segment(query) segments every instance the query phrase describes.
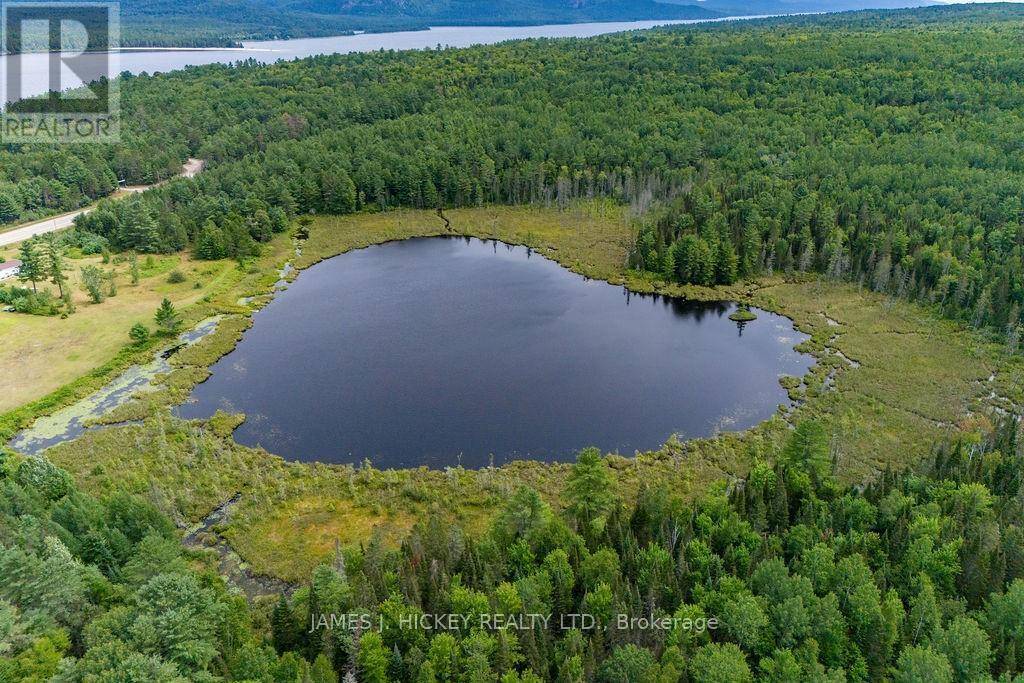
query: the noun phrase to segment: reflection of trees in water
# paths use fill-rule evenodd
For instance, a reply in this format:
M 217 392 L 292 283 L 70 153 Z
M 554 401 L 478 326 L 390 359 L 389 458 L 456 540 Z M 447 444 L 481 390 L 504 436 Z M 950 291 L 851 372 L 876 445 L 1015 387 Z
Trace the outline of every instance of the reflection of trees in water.
M 730 309 L 732 304 L 725 302 L 694 302 L 676 298 L 671 298 L 671 304 L 672 310 L 675 315 L 686 318 L 692 318 L 698 322 L 702 321 L 705 316 L 712 315 L 719 318 L 725 315 Z
M 623 288 L 627 306 L 631 303 L 633 298 L 638 298 L 644 301 L 650 300 L 653 305 L 661 305 L 670 309 L 675 316 L 701 322 L 707 314 L 719 317 L 726 315 L 732 308 L 734 303 L 725 301 L 695 301 L 653 293 L 638 293 L 632 292 L 627 288 Z
M 643 300 L 651 300 L 652 304 L 656 306 L 659 302 L 664 306 L 670 308 L 673 315 L 686 319 L 692 319 L 699 323 L 708 315 L 721 317 L 729 313 L 735 304 L 729 301 L 696 301 L 654 293 L 636 293 L 623 286 L 622 290 L 628 307 L 631 303 L 633 298 L 637 297 Z M 498 243 L 502 244 L 509 253 L 521 249 L 529 260 L 534 252 L 533 247 L 510 244 L 494 238 L 483 239 L 465 235 L 441 235 L 430 239 L 448 239 L 457 240 L 467 245 L 478 242 L 484 245 L 489 243 L 493 245 L 492 250 L 496 254 Z M 586 283 L 594 279 L 585 274 L 577 273 Z M 739 336 L 742 336 L 744 324 L 738 324 Z

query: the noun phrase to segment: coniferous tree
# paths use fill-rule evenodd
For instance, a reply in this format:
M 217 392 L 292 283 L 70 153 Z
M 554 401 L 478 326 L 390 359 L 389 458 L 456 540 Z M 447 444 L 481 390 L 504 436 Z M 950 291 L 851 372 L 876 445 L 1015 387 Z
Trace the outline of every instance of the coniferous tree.
M 9 223 L 18 219 L 21 215 L 21 211 L 18 205 L 10 194 L 6 192 L 0 192 L 0 223 Z
M 174 334 L 180 328 L 182 321 L 170 300 L 164 297 L 154 316 L 155 321 L 158 329 L 165 334 Z
M 218 260 L 227 256 L 227 249 L 222 231 L 214 224 L 212 220 L 208 220 L 204 225 L 195 241 L 195 253 L 198 258 L 205 260 Z
M 67 280 L 66 271 L 66 267 L 62 250 L 57 241 L 56 237 L 53 233 L 49 233 L 44 239 L 44 244 L 45 256 L 47 260 L 46 269 L 46 273 L 52 283 L 57 286 L 60 297 L 65 300 L 65 306 L 70 302 L 69 292 L 66 292 L 65 284 Z
M 686 235 L 673 245 L 676 279 L 683 283 L 709 286 L 715 283 L 715 257 L 708 243 L 703 239 L 695 235 Z
M 159 230 L 155 220 L 142 200 L 135 200 L 128 206 L 126 218 L 119 239 L 120 243 L 126 247 L 144 253 L 156 253 L 161 250 Z
M 280 654 L 295 650 L 298 644 L 298 635 L 295 620 L 287 598 L 282 593 L 271 614 L 270 621 L 272 640 L 275 649 Z
M 34 239 L 29 239 L 22 242 L 19 251 L 19 259 L 22 262 L 18 274 L 18 279 L 23 282 L 31 282 L 33 291 L 37 291 L 37 283 L 46 279 L 46 266 L 43 254 L 40 252 Z
M 605 463 L 599 450 L 595 448 L 586 448 L 579 453 L 566 484 L 566 492 L 570 508 L 580 527 L 588 535 L 601 534 L 615 501 L 614 488 L 614 480 Z
M 738 259 L 735 249 L 729 240 L 723 239 L 719 241 L 715 272 L 717 284 L 726 285 L 732 284 L 737 280 L 739 268 Z
M 137 345 L 141 345 L 148 341 L 150 336 L 148 328 L 141 323 L 135 323 L 129 331 L 129 336 L 133 343 Z
M 760 270 L 761 239 L 759 229 L 754 217 L 750 217 L 744 227 L 741 248 L 741 256 L 738 269 L 740 274 L 745 277 L 755 276 Z

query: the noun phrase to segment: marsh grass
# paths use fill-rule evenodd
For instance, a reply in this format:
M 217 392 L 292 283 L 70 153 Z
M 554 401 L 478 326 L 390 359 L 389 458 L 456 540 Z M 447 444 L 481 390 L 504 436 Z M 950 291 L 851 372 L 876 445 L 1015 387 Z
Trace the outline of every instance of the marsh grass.
M 153 314 L 163 297 L 169 298 L 182 316 L 186 327 L 217 313 L 246 313 L 250 310 L 237 304 L 238 297 L 266 291 L 274 280 L 271 270 L 291 254 L 291 239 L 280 235 L 257 261 L 257 271 L 242 270 L 232 261 L 204 262 L 193 261 L 187 254 L 154 257 L 150 267 L 140 258 L 143 276 L 138 286 L 130 283 L 127 263 L 113 266 L 118 270 L 118 295 L 95 305 L 86 303 L 84 294 L 72 279 L 79 310 L 67 319 L 0 313 L 0 374 L 4 379 L 4 390 L 0 395 L 0 427 L 0 438 L 5 440 L 39 416 L 70 404 L 97 389 L 132 364 L 145 361 L 162 340 L 155 339 L 143 345 L 134 345 L 127 335 L 131 326 L 139 321 L 151 328 Z M 203 273 L 205 286 L 198 290 L 186 283 L 169 284 L 163 276 L 176 267 L 190 274 Z M 99 255 L 81 263 L 101 262 Z M 68 274 L 76 278 L 77 268 Z
M 746 307 L 741 307 L 729 315 L 729 319 L 738 322 L 751 322 L 757 319 L 757 315 L 748 308 Z
M 664 486 L 685 497 L 745 476 L 752 462 L 774 453 L 794 422 L 811 416 L 821 420 L 829 430 L 839 477 L 848 482 L 861 481 L 887 466 L 902 467 L 925 456 L 939 436 L 981 419 L 991 393 L 1019 401 L 1023 376 L 1021 358 L 1009 359 L 1000 347 L 910 304 L 886 305 L 881 298 L 853 287 L 805 278 L 774 277 L 721 289 L 670 285 L 625 270 L 625 256 L 632 237 L 628 217 L 620 207 L 596 202 L 558 211 L 527 207 L 486 207 L 448 212 L 456 233 L 523 244 L 581 274 L 624 284 L 634 290 L 709 300 L 733 299 L 786 315 L 810 338 L 800 346 L 820 361 L 805 377 L 786 380 L 801 403 L 744 433 L 723 433 L 714 438 L 685 441 L 672 438 L 658 451 L 609 456 L 621 492 L 628 501 L 641 486 Z M 272 287 L 282 260 L 290 255 L 291 243 L 278 245 L 277 259 L 266 259 L 201 309 L 229 313 L 216 332 L 174 358 L 175 368 L 156 391 L 122 408 L 118 416 L 143 423 L 92 431 L 77 440 L 51 449 L 49 457 L 70 470 L 87 490 L 102 494 L 128 490 L 148 497 L 186 528 L 239 491 L 242 495 L 222 533 L 254 571 L 294 581 L 306 578 L 318 562 L 332 555 L 335 542 L 359 545 L 375 535 L 387 543 L 397 543 L 413 522 L 434 510 L 470 528 L 481 529 L 516 488 L 528 484 L 556 506 L 570 466 L 527 461 L 478 470 L 421 468 L 383 471 L 367 466 L 290 463 L 265 452 L 236 445 L 229 435 L 242 416 L 221 413 L 204 422 L 172 419 L 166 408 L 204 377 L 208 366 L 234 346 L 250 322 L 237 297 L 261 295 Z M 299 270 L 336 254 L 390 240 L 447 233 L 433 212 L 400 211 L 380 214 L 316 218 L 295 262 Z M 852 368 L 838 353 L 861 364 Z

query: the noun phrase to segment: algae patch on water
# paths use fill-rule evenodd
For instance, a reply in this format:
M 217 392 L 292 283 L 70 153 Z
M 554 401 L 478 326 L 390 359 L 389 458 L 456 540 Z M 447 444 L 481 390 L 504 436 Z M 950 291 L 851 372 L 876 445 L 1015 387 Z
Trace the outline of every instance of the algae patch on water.
M 16 435 L 9 445 L 16 450 L 26 454 L 37 454 L 57 444 L 80 436 L 90 424 L 109 412 L 125 404 L 138 393 L 154 390 L 153 378 L 173 370 L 169 360 L 173 353 L 190 346 L 207 336 L 215 330 L 222 316 L 213 316 L 202 321 L 193 328 L 181 334 L 175 345 L 161 349 L 149 363 L 131 366 L 105 386 L 82 399 L 51 414 L 38 418 L 32 426 Z

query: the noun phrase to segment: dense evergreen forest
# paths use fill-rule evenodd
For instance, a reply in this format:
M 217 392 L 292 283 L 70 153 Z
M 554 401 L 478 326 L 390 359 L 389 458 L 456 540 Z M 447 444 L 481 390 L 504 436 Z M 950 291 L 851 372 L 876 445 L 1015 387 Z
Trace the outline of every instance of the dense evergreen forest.
M 8 223 L 82 206 L 112 193 L 120 183 L 151 183 L 171 178 L 188 156 L 207 160 L 208 170 L 129 198 L 105 199 L 72 230 L 28 245 L 24 297 L 48 280 L 63 290 L 62 253 L 69 248 L 129 260 L 137 278 L 139 255 L 189 250 L 200 259 L 251 259 L 272 236 L 314 215 L 507 203 L 565 207 L 588 197 L 607 197 L 631 208 L 637 236 L 627 264 L 641 277 L 710 286 L 774 272 L 815 273 L 922 303 L 1019 345 L 1024 294 L 1024 151 L 1019 140 L 1024 106 L 1023 8 L 991 6 L 764 21 L 572 40 L 523 41 L 473 49 L 322 57 L 268 66 L 251 63 L 124 78 L 124 144 L 0 149 L 0 221 Z M 333 683 L 344 681 L 646 682 L 839 681 L 1024 681 L 1024 439 L 1020 420 L 1011 417 L 937 446 L 929 459 L 908 471 L 886 471 L 856 487 L 841 483 L 833 455 L 843 436 L 812 420 L 800 421 L 780 448 L 744 441 L 751 471 L 690 499 L 652 484 L 620 496 L 619 473 L 593 448 L 580 453 L 562 491 L 513 490 L 496 515 L 462 529 L 439 509 L 395 543 L 376 535 L 336 556 L 279 598 L 248 600 L 221 577 L 214 551 L 185 549 L 179 528 L 147 501 L 125 494 L 94 498 L 43 456 L 23 457 L 0 449 L 0 681 Z M 170 333 L 182 322 L 167 299 L 156 321 Z M 69 303 L 50 296 L 38 301 L 45 313 L 69 312 Z
M 606 195 L 631 204 L 641 226 L 631 265 L 656 277 L 710 285 L 774 271 L 817 271 L 934 305 L 954 316 L 1017 341 L 1024 285 L 1021 179 L 1024 156 L 1018 141 L 1024 93 L 1019 38 L 1024 11 L 1010 5 L 859 14 L 653 31 L 583 40 L 525 41 L 460 50 L 328 56 L 274 65 L 211 66 L 158 76 L 124 78 L 125 143 L 115 147 L 5 149 L 0 155 L 0 221 L 10 221 L 75 207 L 109 192 L 118 179 L 143 184 L 169 177 L 189 154 L 208 160 L 212 171 L 93 213 L 80 227 L 109 241 L 111 248 L 158 252 L 192 246 L 201 257 L 245 257 L 285 219 L 307 212 L 340 213 L 408 206 L 429 208 L 492 202 L 566 204 L 579 197 Z
M 815 422 L 800 423 L 782 452 L 758 454 L 751 474 L 689 506 L 664 490 L 642 488 L 633 501 L 614 498 L 614 474 L 594 448 L 581 452 L 563 493 L 566 509 L 554 509 L 529 488 L 517 490 L 486 531 L 470 533 L 436 517 L 420 522 L 397 550 L 374 538 L 315 570 L 311 583 L 276 601 L 250 604 L 180 546 L 174 527 L 148 504 L 123 494 L 99 501 L 76 490 L 69 475 L 42 458 L 4 459 L 0 477 L 0 680 L 166 682 L 236 680 L 290 683 L 349 681 L 603 681 L 609 683 L 787 681 L 1019 681 L 1024 673 L 1024 470 L 1018 423 L 1010 419 L 984 439 L 970 438 L 939 449 L 919 472 L 887 473 L 865 489 L 840 487 L 832 478 L 827 433 Z

